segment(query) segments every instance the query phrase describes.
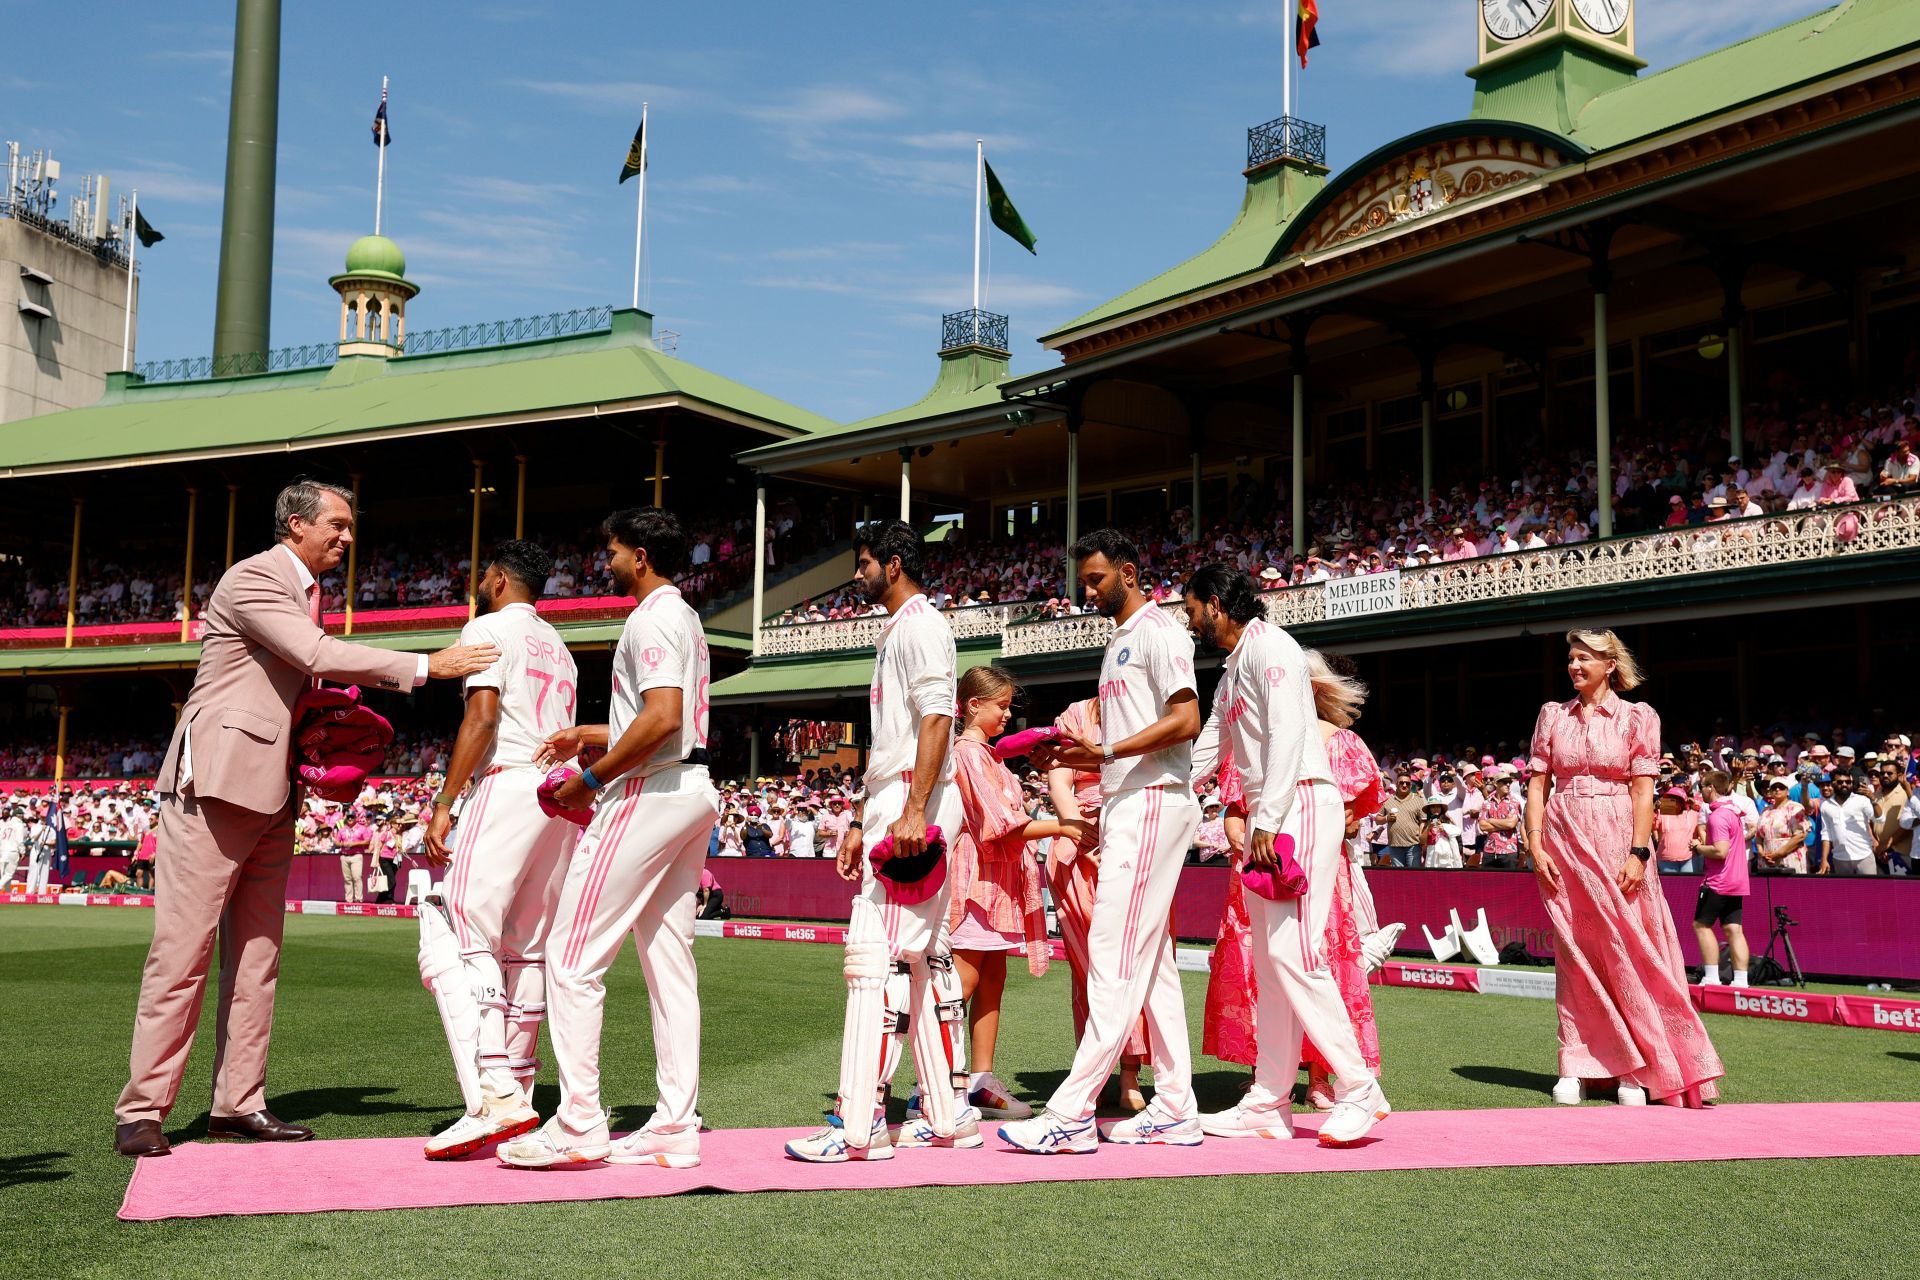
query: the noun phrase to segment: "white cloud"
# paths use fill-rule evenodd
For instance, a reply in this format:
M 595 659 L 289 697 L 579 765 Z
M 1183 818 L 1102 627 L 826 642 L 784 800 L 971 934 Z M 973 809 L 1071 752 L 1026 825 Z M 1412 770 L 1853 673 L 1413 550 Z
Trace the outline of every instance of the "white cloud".
M 655 82 L 626 81 L 526 80 L 508 81 L 510 86 L 541 95 L 556 98 L 584 109 L 634 115 L 636 123 L 643 103 L 682 105 L 699 100 L 703 95 L 698 91 Z
M 193 204 L 220 203 L 224 196 L 224 184 L 195 177 L 177 165 L 160 168 L 126 170 L 110 173 L 116 185 L 126 189 L 138 189 L 145 199 Z
M 195 49 L 149 51 L 142 56 L 151 61 L 177 63 L 230 63 L 232 55 L 232 46 Z
M 807 129 L 889 119 L 905 113 L 906 107 L 899 102 L 880 97 L 864 89 L 850 86 L 819 85 L 801 89 L 781 99 L 740 109 L 749 118 L 792 129 Z

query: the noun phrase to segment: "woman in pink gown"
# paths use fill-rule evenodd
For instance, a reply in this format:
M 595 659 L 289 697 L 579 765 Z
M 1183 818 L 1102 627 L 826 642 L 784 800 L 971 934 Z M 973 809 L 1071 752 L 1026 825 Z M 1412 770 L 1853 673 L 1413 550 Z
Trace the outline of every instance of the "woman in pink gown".
M 1046 870 L 1071 974 L 1071 1003 L 1076 1045 L 1083 1034 L 1087 1016 L 1087 942 L 1098 875 L 1098 822 L 1102 801 L 1099 771 L 1077 772 L 1067 767 L 1049 771 L 1049 792 L 1055 812 L 1062 819 L 1082 819 L 1088 824 L 1087 833 L 1080 841 L 1063 837 L 1049 841 Z M 1119 1095 L 1122 1108 L 1137 1112 L 1146 1106 L 1137 1083 L 1140 1068 L 1150 1057 L 1144 1013 L 1125 1044 L 1119 1063 Z M 1071 704 L 1055 721 L 1065 734 L 1100 741 L 1097 698 Z
M 1652 1100 L 1696 1107 L 1715 1097 L 1724 1069 L 1689 998 L 1678 937 L 1647 848 L 1654 819 L 1653 795 L 1660 757 L 1660 720 L 1651 706 L 1618 697 L 1641 682 L 1632 655 L 1611 631 L 1569 631 L 1568 671 L 1577 697 L 1541 707 L 1532 740 L 1526 832 L 1542 899 L 1555 933 L 1560 1082 L 1552 1090 L 1556 1103 L 1578 1104 L 1589 1080 L 1618 1080 L 1620 1101 L 1630 1105 Z

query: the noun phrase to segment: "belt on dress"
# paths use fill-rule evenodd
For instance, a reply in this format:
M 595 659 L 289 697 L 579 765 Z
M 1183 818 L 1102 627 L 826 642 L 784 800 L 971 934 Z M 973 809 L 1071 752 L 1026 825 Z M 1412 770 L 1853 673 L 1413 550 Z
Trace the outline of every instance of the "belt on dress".
M 1582 774 L 1563 777 L 1556 776 L 1554 782 L 1555 794 L 1575 796 L 1611 796 L 1628 794 L 1630 789 L 1627 781 Z

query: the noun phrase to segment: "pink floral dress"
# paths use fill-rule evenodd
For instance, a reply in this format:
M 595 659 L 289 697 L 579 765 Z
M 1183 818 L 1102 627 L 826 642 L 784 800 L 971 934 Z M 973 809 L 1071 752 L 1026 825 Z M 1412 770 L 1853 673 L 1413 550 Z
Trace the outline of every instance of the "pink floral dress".
M 1616 881 L 1633 840 L 1632 780 L 1658 776 L 1661 721 L 1649 704 L 1626 702 L 1610 691 L 1592 709 L 1583 709 L 1578 699 L 1542 706 L 1532 739 L 1530 769 L 1553 780 L 1542 827 L 1542 845 L 1559 869 L 1558 890 L 1540 892 L 1556 936 L 1556 993 L 1561 1077 L 1620 1080 L 1644 1087 L 1652 1099 L 1674 1098 L 1694 1107 L 1715 1096 L 1724 1068 L 1689 997 L 1678 939 L 1659 881 L 1658 862 L 1649 862 L 1643 887 L 1628 897 Z
M 950 844 L 949 873 L 952 878 L 948 918 L 949 930 L 956 932 L 969 920 L 1025 950 L 1031 974 L 1039 977 L 1048 967 L 1050 956 L 1042 902 L 1040 870 L 1022 833 L 1028 822 L 1018 781 L 985 743 L 960 736 L 952 749 L 963 816 L 962 829 Z

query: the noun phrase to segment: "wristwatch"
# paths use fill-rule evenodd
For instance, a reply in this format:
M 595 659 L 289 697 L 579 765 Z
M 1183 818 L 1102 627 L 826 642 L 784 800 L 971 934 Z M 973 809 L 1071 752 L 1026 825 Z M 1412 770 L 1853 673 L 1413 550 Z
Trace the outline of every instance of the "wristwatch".
M 1110 739 L 1102 742 L 1102 760 L 1104 764 L 1109 764 L 1113 763 L 1115 759 L 1113 744 Z
M 1630 854 L 1634 857 L 1638 858 L 1643 864 L 1650 861 L 1650 849 L 1646 846 L 1634 846 L 1630 848 Z

